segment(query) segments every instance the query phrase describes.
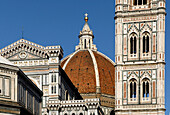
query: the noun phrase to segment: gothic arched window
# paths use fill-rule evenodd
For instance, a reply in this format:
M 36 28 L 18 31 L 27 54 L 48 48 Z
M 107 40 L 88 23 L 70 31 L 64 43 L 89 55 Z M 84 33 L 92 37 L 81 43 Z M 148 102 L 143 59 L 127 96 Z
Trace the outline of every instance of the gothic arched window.
M 145 34 L 143 36 L 143 53 L 148 53 L 149 51 L 149 35 L 146 31 Z
M 133 5 L 146 5 L 147 4 L 147 0 L 133 0 Z
M 54 90 L 53 86 L 51 86 L 51 92 L 53 95 Z
M 143 94 L 142 92 L 143 101 L 144 100 L 148 100 L 149 96 L 150 96 L 149 92 L 150 88 L 149 83 L 150 85 L 149 80 L 150 79 L 144 79 L 142 83 Z
M 53 77 L 53 81 L 56 82 L 56 74 L 54 74 Z
M 54 95 L 56 92 L 56 86 L 54 86 Z
M 135 79 L 131 79 L 133 80 L 130 80 L 130 98 L 134 99 L 135 97 L 136 99 L 137 87 L 137 81 Z
M 136 36 L 137 35 L 133 34 L 132 35 L 130 38 L 130 54 L 136 54 L 137 44 L 136 46 L 137 41 Z
M 56 92 L 56 86 L 51 86 L 51 94 L 55 94 Z
M 56 82 L 56 74 L 54 72 L 51 76 L 51 82 L 53 82 L 51 83 Z
M 53 75 L 51 75 L 51 82 L 53 82 Z

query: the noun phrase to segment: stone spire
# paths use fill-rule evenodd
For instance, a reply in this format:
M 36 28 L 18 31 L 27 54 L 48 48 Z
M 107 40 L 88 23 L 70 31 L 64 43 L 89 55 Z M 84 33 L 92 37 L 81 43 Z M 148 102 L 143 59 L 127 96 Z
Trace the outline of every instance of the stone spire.
M 93 40 L 94 36 L 92 30 L 90 30 L 90 28 L 87 22 L 88 22 L 88 15 L 86 12 L 85 16 L 84 21 L 85 19 L 85 23 L 83 28 L 81 32 L 80 30 L 79 39 L 80 41 L 78 46 L 76 46 L 76 50 L 80 50 L 78 49 L 83 50 L 90 49 L 97 50 L 96 45 L 93 44 Z

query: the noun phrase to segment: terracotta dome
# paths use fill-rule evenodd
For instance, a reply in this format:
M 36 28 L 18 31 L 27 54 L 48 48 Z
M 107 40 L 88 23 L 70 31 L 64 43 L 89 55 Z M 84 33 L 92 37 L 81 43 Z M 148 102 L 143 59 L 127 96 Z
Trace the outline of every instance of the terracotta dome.
M 115 85 L 115 73 L 114 62 L 106 56 L 103 54 L 97 51 L 89 50 L 79 50 L 68 56 L 64 59 L 62 60 L 61 65 L 75 86 L 81 94 L 96 93 L 107 94 L 111 95 L 115 95 L 114 87 Z
M 85 18 L 85 23 L 83 28 L 79 35 L 79 44 L 75 48 L 76 51 L 62 60 L 61 65 L 61 66 L 64 70 L 83 98 L 100 98 L 101 105 L 110 107 L 114 107 L 115 85 L 115 73 L 114 62 L 109 58 L 103 54 L 98 51 L 97 50 L 96 45 L 93 44 L 94 35 L 87 22 L 88 20 L 87 14 Z

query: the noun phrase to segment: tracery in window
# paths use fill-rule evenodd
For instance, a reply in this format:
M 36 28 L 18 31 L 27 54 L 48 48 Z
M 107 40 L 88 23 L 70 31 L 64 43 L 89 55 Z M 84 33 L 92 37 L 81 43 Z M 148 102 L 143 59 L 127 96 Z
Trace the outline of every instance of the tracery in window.
M 137 47 L 136 43 L 137 43 L 136 33 L 135 35 L 134 32 L 130 38 L 130 54 L 136 54 Z
M 146 5 L 147 4 L 147 0 L 133 0 L 133 5 Z
M 143 36 L 143 53 L 148 53 L 149 51 L 149 35 L 146 31 Z
M 51 83 L 56 82 L 56 74 L 54 72 L 51 76 L 51 82 L 53 82 Z
M 149 79 L 144 79 L 142 83 L 143 94 L 142 92 L 142 94 L 143 100 L 148 100 L 149 96 L 150 96 L 149 91 L 150 87 L 149 89 Z
M 137 92 L 137 81 L 135 79 L 131 79 L 133 80 L 130 80 L 130 98 L 133 100 L 135 100 L 137 96 L 136 94 Z
M 51 86 L 51 94 L 55 94 L 56 92 L 56 86 Z

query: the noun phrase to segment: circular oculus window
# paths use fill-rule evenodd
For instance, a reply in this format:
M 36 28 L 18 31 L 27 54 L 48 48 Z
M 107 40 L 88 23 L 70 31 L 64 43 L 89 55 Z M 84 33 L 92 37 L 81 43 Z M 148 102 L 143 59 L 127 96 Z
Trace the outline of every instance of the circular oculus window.
M 27 57 L 27 53 L 24 51 L 23 51 L 19 53 L 19 57 L 22 59 L 25 59 Z

